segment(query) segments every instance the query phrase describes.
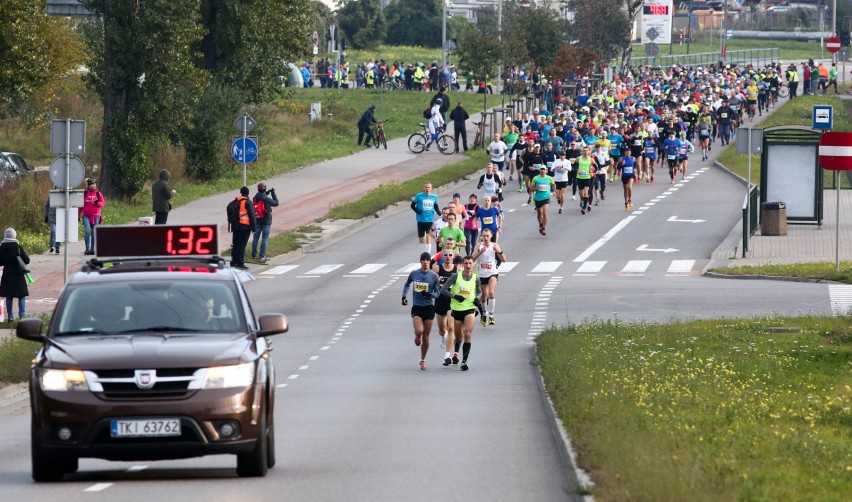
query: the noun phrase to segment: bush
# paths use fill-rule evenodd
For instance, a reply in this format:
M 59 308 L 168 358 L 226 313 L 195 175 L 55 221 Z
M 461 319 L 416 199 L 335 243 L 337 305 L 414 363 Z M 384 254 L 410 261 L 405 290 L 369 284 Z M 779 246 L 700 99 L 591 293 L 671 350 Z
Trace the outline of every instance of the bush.
M 210 85 L 201 99 L 189 126 L 183 135 L 186 146 L 186 173 L 201 181 L 209 181 L 217 178 L 227 169 L 227 157 L 222 153 L 227 151 L 230 134 L 234 131 L 231 125 L 236 116 L 240 101 L 236 92 L 226 87 Z

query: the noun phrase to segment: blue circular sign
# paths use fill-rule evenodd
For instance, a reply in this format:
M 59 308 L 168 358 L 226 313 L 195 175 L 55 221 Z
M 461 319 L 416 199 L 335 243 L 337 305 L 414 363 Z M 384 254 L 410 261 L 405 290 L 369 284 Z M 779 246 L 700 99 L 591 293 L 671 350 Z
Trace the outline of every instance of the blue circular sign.
M 245 163 L 246 164 L 254 162 L 256 160 L 258 153 L 257 143 L 253 139 L 248 137 L 244 138 L 241 137 L 234 140 L 231 146 L 231 154 L 234 161 L 241 164 Z

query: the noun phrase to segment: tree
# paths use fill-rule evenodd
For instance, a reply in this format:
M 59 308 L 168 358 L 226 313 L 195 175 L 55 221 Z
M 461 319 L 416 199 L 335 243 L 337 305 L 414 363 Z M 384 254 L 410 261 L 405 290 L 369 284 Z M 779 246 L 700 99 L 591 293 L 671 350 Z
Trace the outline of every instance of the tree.
M 469 25 L 463 32 L 459 40 L 458 45 L 454 53 L 458 61 L 457 65 L 462 72 L 470 72 L 477 78 L 483 78 L 493 73 L 501 55 L 501 47 L 495 27 L 476 25 Z
M 574 19 L 568 26 L 568 39 L 573 42 L 597 55 L 600 60 L 608 61 L 616 57 L 625 47 L 630 45 L 631 23 L 624 9 L 624 0 L 598 0 L 594 4 L 578 0 L 574 0 L 571 5 L 574 12 Z
M 54 92 L 84 61 L 84 44 L 73 31 L 71 23 L 67 19 L 50 17 L 46 13 L 43 2 L 28 0 L 3 0 L 0 4 L 0 53 L 3 62 L 0 66 L 0 115 L 16 112 L 19 108 L 39 97 L 41 102 L 39 108 L 49 108 Z
M 563 44 L 557 52 L 553 64 L 549 66 L 545 69 L 545 73 L 550 76 L 555 80 L 561 80 L 566 79 L 573 72 L 580 74 L 584 74 L 593 69 L 594 66 L 600 62 L 600 56 L 589 49 L 580 45 Z
M 383 10 L 378 0 L 338 0 L 337 18 L 341 29 L 354 49 L 371 49 L 384 41 L 387 33 L 387 25 Z
M 623 0 L 624 11 L 629 25 L 628 29 L 631 29 L 635 22 L 636 17 L 643 3 L 642 0 Z M 632 44 L 630 39 L 630 35 L 628 35 L 628 39 L 621 48 L 620 67 L 623 74 L 626 68 L 629 67 L 632 56 Z
M 202 33 L 198 20 L 199 12 L 198 0 L 83 0 L 84 5 L 98 16 L 90 24 L 86 33 L 92 55 L 86 80 L 102 97 L 104 112 L 100 188 L 111 197 L 130 198 L 137 194 L 146 183 L 151 165 L 151 150 L 156 141 L 172 136 L 187 119 L 204 83 L 204 74 L 194 63 L 197 45 Z
M 442 20 L 442 9 L 441 0 L 398 0 L 386 7 L 386 17 L 388 21 L 388 30 L 386 43 L 392 45 L 410 45 L 437 48 L 441 48 Z

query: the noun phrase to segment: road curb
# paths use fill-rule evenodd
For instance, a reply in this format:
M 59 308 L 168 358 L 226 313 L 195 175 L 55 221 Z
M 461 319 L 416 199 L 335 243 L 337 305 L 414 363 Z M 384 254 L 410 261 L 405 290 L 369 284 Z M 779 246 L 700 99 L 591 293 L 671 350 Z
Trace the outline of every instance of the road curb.
M 563 469 L 567 472 L 573 472 L 578 485 L 578 495 L 582 496 L 584 501 L 591 502 L 595 500 L 592 495 L 582 493 L 591 491 L 595 484 L 588 473 L 579 467 L 577 461 L 577 455 L 572 445 L 568 434 L 554 407 L 552 399 L 546 389 L 544 379 L 541 373 L 537 351 L 538 347 L 535 343 L 533 351 L 539 390 L 544 404 Z

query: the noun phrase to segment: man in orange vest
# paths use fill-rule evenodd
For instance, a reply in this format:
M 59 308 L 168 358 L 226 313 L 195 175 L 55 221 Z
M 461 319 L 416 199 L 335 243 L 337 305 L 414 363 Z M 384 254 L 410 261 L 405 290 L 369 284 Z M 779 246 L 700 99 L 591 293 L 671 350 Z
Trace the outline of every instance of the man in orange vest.
M 250 191 L 248 187 L 244 186 L 240 189 L 240 195 L 236 198 L 239 202 L 239 219 L 237 224 L 233 225 L 233 236 L 232 247 L 231 266 L 235 268 L 245 269 L 249 268 L 244 264 L 246 248 L 250 237 L 256 228 L 256 218 L 253 204 L 249 196 Z

